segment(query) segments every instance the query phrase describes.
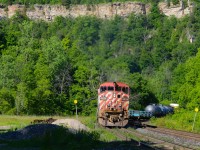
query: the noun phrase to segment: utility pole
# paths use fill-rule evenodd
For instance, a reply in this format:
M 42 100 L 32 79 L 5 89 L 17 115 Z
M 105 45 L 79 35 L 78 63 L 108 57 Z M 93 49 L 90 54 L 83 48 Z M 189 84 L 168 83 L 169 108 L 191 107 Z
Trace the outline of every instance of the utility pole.
M 195 114 L 193 123 L 192 130 L 193 132 L 194 127 L 197 114 L 199 110 L 198 108 L 195 108 Z
M 74 102 L 76 109 L 76 119 L 78 120 L 77 107 L 77 105 L 78 101 L 76 100 L 74 100 Z

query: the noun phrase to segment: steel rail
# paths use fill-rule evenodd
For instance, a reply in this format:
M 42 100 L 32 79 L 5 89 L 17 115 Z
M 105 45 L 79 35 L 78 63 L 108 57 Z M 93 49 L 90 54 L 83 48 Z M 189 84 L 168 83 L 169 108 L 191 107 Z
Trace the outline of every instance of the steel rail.
M 178 137 L 187 139 L 192 140 L 199 141 L 200 143 L 200 134 L 197 134 L 189 132 L 177 130 L 163 128 L 157 127 L 159 128 L 151 128 L 147 127 L 146 129 L 152 131 L 166 134 Z
M 124 130 L 126 132 L 127 132 L 131 134 L 133 134 L 141 139 L 141 142 L 140 143 L 148 145 L 149 147 L 153 147 L 155 149 L 161 149 L 172 150 L 177 149 L 192 150 L 191 148 L 183 147 L 185 146 L 175 144 L 170 142 L 164 141 L 160 139 L 154 138 L 150 136 L 148 136 L 138 132 L 135 130 L 129 128 L 127 129 L 121 129 Z

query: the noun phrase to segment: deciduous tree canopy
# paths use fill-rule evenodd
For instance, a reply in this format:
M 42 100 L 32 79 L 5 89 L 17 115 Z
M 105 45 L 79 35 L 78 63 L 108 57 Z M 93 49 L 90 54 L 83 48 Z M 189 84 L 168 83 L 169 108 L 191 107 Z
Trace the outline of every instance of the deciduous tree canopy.
M 196 9 L 193 14 L 182 19 L 177 19 L 173 17 L 169 17 L 159 14 L 158 7 L 154 2 L 151 15 L 131 15 L 125 19 L 117 16 L 113 19 L 109 20 L 103 20 L 93 17 L 79 17 L 75 19 L 58 17 L 53 22 L 49 23 L 41 21 L 33 21 L 19 14 L 9 19 L 4 19 L 0 20 L 0 114 L 73 114 L 75 110 L 73 100 L 77 98 L 79 111 L 86 115 L 92 114 L 96 110 L 97 90 L 100 83 L 107 81 L 119 81 L 127 83 L 131 88 L 131 103 L 130 107 L 136 109 L 141 109 L 150 103 L 157 102 L 178 102 L 183 107 L 190 109 L 200 106 L 200 52 L 198 52 L 200 35 L 200 16 L 198 3 L 196 3 Z M 67 5 L 73 3 L 87 3 L 91 2 L 79 0 L 73 1 L 55 1 L 51 0 L 47 1 L 36 1 L 34 0 L 29 3 L 62 3 Z M 27 1 L 22 1 L 18 0 L 14 1 L 5 1 L 5 2 L 14 3 L 27 3 Z M 94 2 L 109 2 L 99 0 Z M 189 37 L 193 37 L 192 42 Z

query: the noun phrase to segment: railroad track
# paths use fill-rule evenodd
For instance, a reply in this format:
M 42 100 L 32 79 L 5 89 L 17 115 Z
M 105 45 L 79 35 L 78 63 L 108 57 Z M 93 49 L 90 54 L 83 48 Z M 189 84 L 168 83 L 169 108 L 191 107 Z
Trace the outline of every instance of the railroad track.
M 121 130 L 124 130 L 122 131 L 127 132 L 134 135 L 140 139 L 140 143 L 148 146 L 154 149 L 159 150 L 157 149 L 173 150 L 175 149 L 180 150 L 190 150 L 192 149 L 188 148 L 178 145 L 165 141 L 151 137 L 140 133 L 135 130 L 129 128 L 127 129 L 122 128 Z
M 186 148 L 182 146 L 176 145 L 172 143 L 171 143 L 161 140 L 156 139 L 152 137 L 147 136 L 136 131 L 131 128 L 119 128 L 121 129 L 115 128 L 106 128 L 106 130 L 107 130 L 115 135 L 121 141 L 127 141 L 132 142 L 130 141 L 137 143 L 137 147 L 140 146 L 146 149 L 163 150 L 175 150 L 173 149 L 182 150 L 191 150 L 188 148 Z M 132 138 L 132 137 L 137 137 L 135 138 L 139 139 L 137 141 Z M 131 135 L 133 136 L 131 137 L 130 134 Z
M 121 140 L 119 141 L 129 142 L 129 145 L 134 143 L 134 146 L 131 148 L 135 149 L 150 150 L 154 150 L 156 149 L 147 144 L 139 141 L 135 140 L 126 134 L 128 133 L 128 132 L 124 130 L 122 129 L 124 128 L 105 128 L 106 130 L 112 133 L 119 139 Z
M 172 139 L 168 139 L 163 136 L 161 139 L 160 136 L 155 136 L 157 135 L 156 133 L 153 137 L 151 134 L 147 134 L 141 133 L 134 129 L 130 127 L 128 128 L 106 128 L 109 132 L 113 133 L 117 138 L 118 136 L 119 141 L 134 141 L 138 143 L 138 145 L 141 145 L 150 149 L 156 149 L 174 150 L 174 149 L 181 150 L 195 150 L 200 148 L 200 147 L 193 145 L 187 145 L 174 142 L 174 140 Z M 164 135 L 169 135 L 175 137 L 185 138 L 185 140 L 192 140 L 196 141 L 200 143 L 200 136 L 199 134 L 191 133 L 183 131 L 177 130 L 173 130 L 162 128 L 153 128 L 147 127 L 144 129 L 140 129 L 143 130 L 148 130 L 152 132 L 150 133 L 154 133 L 156 132 L 160 133 Z M 132 137 L 138 137 L 136 138 L 132 139 L 134 138 Z M 136 139 L 138 140 L 133 140 Z
M 163 128 L 157 127 L 159 128 L 149 128 L 147 127 L 146 129 L 151 131 L 161 133 L 170 135 L 178 137 L 183 138 L 190 140 L 194 140 L 195 141 L 200 142 L 200 134 L 193 133 L 184 131 L 176 130 L 169 129 Z
M 155 137 L 156 134 L 156 138 L 159 138 L 157 137 L 164 139 L 162 138 L 166 138 L 172 143 L 174 143 L 178 145 L 182 145 L 181 146 L 196 150 L 196 149 L 200 149 L 200 135 L 198 134 L 193 133 L 184 131 L 168 129 L 164 128 L 159 128 L 160 127 L 156 128 L 146 128 L 146 130 L 150 131 L 150 134 L 154 134 L 153 136 Z
M 110 132 L 114 134 L 116 137 L 122 141 L 131 141 L 131 139 L 127 137 L 127 136 L 120 132 L 119 133 L 119 129 L 117 128 L 110 128 L 106 127 L 105 129 Z
M 179 130 L 166 129 L 166 128 L 157 127 L 153 125 L 149 125 L 148 122 L 144 122 L 141 127 L 145 130 L 145 129 L 151 132 L 148 133 L 147 131 L 146 133 L 144 132 L 146 135 L 151 136 L 158 139 L 161 139 L 170 143 L 178 145 L 182 147 L 183 147 L 191 149 L 198 149 L 200 150 L 200 134 L 193 133 Z M 140 132 L 142 130 L 141 128 Z

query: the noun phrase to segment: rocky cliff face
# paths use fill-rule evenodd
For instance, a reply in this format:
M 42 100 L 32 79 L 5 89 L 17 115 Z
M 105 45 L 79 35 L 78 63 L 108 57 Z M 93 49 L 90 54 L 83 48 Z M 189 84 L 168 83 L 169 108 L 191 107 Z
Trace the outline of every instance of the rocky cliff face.
M 178 18 L 180 18 L 191 13 L 193 9 L 193 5 L 189 5 L 189 7 L 185 7 L 185 9 L 182 5 L 181 7 L 181 4 L 177 5 L 173 5 L 171 4 L 169 8 L 167 5 L 167 3 L 163 2 L 161 3 L 159 3 L 159 8 L 161 13 L 165 14 L 167 16 L 173 16 L 173 15 Z
M 150 4 L 145 4 L 137 2 L 129 2 L 121 3 L 117 2 L 115 3 L 104 4 L 94 5 L 77 5 L 71 6 L 68 10 L 65 6 L 57 5 L 35 5 L 31 8 L 27 8 L 26 9 L 24 5 L 9 5 L 7 9 L 3 8 L 0 8 L 0 18 L 8 17 L 9 18 L 13 16 L 16 12 L 18 12 L 26 14 L 29 18 L 34 20 L 41 19 L 47 21 L 51 21 L 57 16 L 70 17 L 75 18 L 73 17 L 83 16 L 87 15 L 94 16 L 105 19 L 113 18 L 116 14 L 117 15 L 124 17 L 128 17 L 127 16 L 132 13 L 139 14 L 146 14 L 150 13 Z M 162 13 L 167 14 L 165 15 L 169 16 L 173 15 L 179 18 L 185 15 L 191 13 L 188 11 L 184 11 L 184 14 L 180 6 L 178 6 L 171 8 L 167 7 L 167 3 L 161 3 L 159 6 Z M 187 7 L 185 10 L 189 10 Z

